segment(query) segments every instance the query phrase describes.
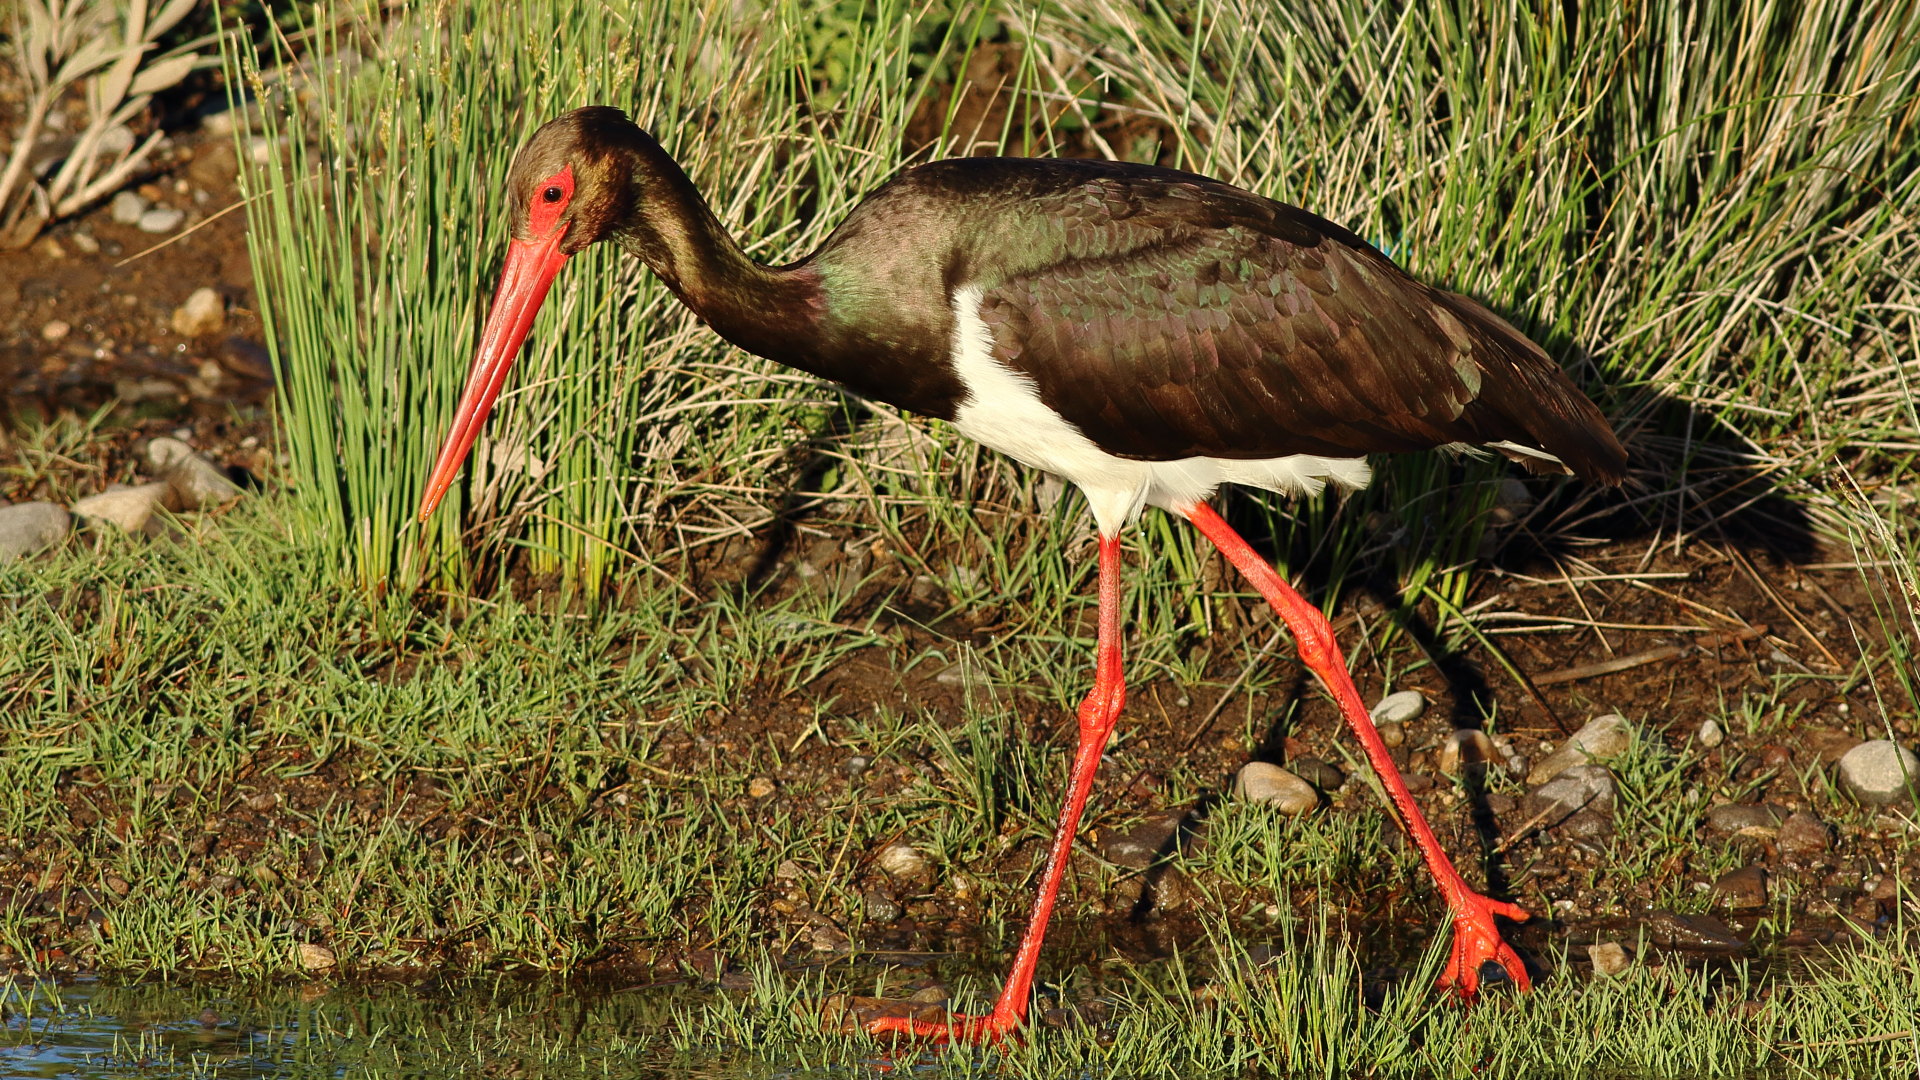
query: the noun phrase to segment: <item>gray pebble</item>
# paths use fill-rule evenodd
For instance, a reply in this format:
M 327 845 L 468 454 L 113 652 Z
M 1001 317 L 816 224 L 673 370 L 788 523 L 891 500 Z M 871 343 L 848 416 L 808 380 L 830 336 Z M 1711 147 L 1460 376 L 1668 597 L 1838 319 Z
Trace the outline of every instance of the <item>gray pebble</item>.
M 1725 742 L 1725 732 L 1714 719 L 1708 718 L 1699 725 L 1696 736 L 1701 745 L 1709 749 L 1717 748 Z
M 138 218 L 137 225 L 141 231 L 152 234 L 170 233 L 179 228 L 185 219 L 185 211 L 164 207 L 156 207 L 145 212 Z
M 134 191 L 121 191 L 111 200 L 110 211 L 112 220 L 118 224 L 130 226 L 138 224 L 148 209 L 148 202 Z
M 1620 714 L 1607 714 L 1590 721 L 1572 735 L 1563 746 L 1533 766 L 1527 777 L 1530 784 L 1542 784 L 1570 768 L 1592 761 L 1604 761 L 1620 755 L 1632 745 L 1634 734 L 1633 726 Z
M 1524 822 L 1539 819 L 1542 827 L 1552 828 L 1584 809 L 1604 818 L 1611 816 L 1615 803 L 1617 791 L 1614 779 L 1606 767 L 1595 765 L 1578 765 L 1568 769 L 1528 794 L 1522 801 L 1520 813 Z
M 131 533 L 143 532 L 151 518 L 173 498 L 168 483 L 158 482 L 129 487 L 116 485 L 101 493 L 86 497 L 73 504 L 72 513 L 87 519 L 108 522 Z
M 1920 756 L 1890 740 L 1874 740 L 1854 746 L 1839 759 L 1838 768 L 1841 786 L 1861 802 L 1870 805 L 1890 805 L 1911 799 L 1920 783 Z
M 1370 715 L 1376 725 L 1391 723 L 1402 724 L 1409 723 L 1421 717 L 1428 702 L 1420 692 L 1415 690 L 1403 690 L 1385 696 L 1373 708 Z
M 154 474 L 163 477 L 174 493 L 178 506 L 187 509 L 199 509 L 224 503 L 243 494 L 242 489 L 232 482 L 220 468 L 200 455 L 191 446 L 180 440 L 163 436 L 151 439 L 146 448 L 147 460 Z
M 904 909 L 890 896 L 878 889 L 868 889 L 863 894 L 862 899 L 865 916 L 869 921 L 881 923 L 890 923 L 899 919 L 904 913 Z
M 49 502 L 30 502 L 0 507 L 0 561 L 20 558 L 57 543 L 65 537 L 71 528 L 71 519 L 66 509 Z

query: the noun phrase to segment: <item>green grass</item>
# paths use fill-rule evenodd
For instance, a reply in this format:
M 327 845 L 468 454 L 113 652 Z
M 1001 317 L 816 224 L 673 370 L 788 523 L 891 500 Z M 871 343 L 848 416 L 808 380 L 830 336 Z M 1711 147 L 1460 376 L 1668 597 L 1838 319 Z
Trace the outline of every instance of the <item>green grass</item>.
M 776 2 L 729 17 L 677 2 L 561 7 L 492 4 L 388 8 L 379 27 L 322 13 L 300 50 L 230 58 L 287 151 L 246 178 L 262 311 L 282 388 L 279 431 L 293 462 L 281 494 L 192 528 L 182 546 L 111 537 L 0 571 L 0 859 L 61 905 L 0 907 L 0 955 L 18 967 L 289 976 L 297 943 L 325 944 L 346 971 L 580 971 L 614 959 L 642 968 L 706 951 L 759 961 L 752 990 L 589 1031 L 616 1068 L 697 1050 L 835 1069 L 874 1058 L 868 1042 L 823 1035 L 808 1009 L 827 993 L 899 988 L 898 973 L 781 971 L 773 958 L 807 951 L 806 923 L 771 906 L 797 903 L 861 937 L 861 862 L 891 837 L 911 837 L 949 893 L 965 882 L 993 950 L 1015 931 L 1060 787 L 1062 723 L 1087 682 L 1092 540 L 1079 500 L 926 422 L 847 404 L 825 387 L 725 349 L 638 268 L 603 251 L 569 268 L 452 505 L 422 531 L 409 518 L 465 367 L 502 241 L 500 182 L 513 147 L 548 114 L 595 100 L 623 105 L 655 130 L 765 260 L 797 258 L 898 164 L 957 146 L 1076 147 L 1197 167 L 1343 220 L 1421 275 L 1482 296 L 1544 342 L 1620 416 L 1638 468 L 1625 513 L 1676 545 L 1774 484 L 1865 564 L 1880 631 L 1835 688 L 1872 683 L 1888 731 L 1916 710 L 1912 455 L 1920 245 L 1912 106 L 1920 21 L 1908 8 L 1699 6 L 1675 22 L 1597 11 L 1570 25 L 1513 7 L 1324 5 L 1292 16 L 1258 4 L 967 6 L 945 11 Z M 1812 970 L 1638 968 L 1619 981 L 1562 980 L 1466 1014 L 1415 988 L 1362 1008 L 1360 973 L 1390 959 L 1268 905 L 1297 892 L 1377 915 L 1376 900 L 1436 910 L 1374 804 L 1291 822 L 1229 800 L 1209 809 L 1206 843 L 1173 859 L 1214 926 L 1212 944 L 1167 964 L 1043 964 L 1058 1001 L 1103 1000 L 1113 1019 L 1046 1032 L 999 1060 L 927 1054 L 930 1071 L 1142 1075 L 1892 1074 L 1914 1058 L 1915 944 L 1910 924 Z M 1411 611 L 1434 618 L 1442 647 L 1474 640 L 1470 569 L 1503 465 L 1418 455 L 1387 465 L 1376 492 L 1338 504 L 1237 503 L 1321 601 L 1382 584 L 1389 607 L 1359 626 L 1371 664 L 1399 676 L 1428 663 L 1395 637 Z M 1185 528 L 1154 514 L 1129 536 L 1128 661 L 1140 710 L 1159 693 L 1205 701 L 1236 685 L 1213 730 L 1253 745 L 1295 706 L 1285 665 L 1250 661 L 1271 632 L 1226 591 Z M 1618 837 L 1568 874 L 1593 894 L 1699 908 L 1689 884 L 1739 853 L 1698 837 L 1707 800 L 1744 792 L 1687 748 L 1647 740 L 1621 761 Z M 734 540 L 766 534 L 780 509 L 796 512 L 796 545 L 851 542 L 867 554 L 811 584 L 760 591 L 686 577 Z M 919 103 L 986 46 L 1013 46 L 1012 110 L 977 133 L 934 109 L 935 147 L 906 143 Z M 992 676 L 952 709 L 927 708 L 880 682 L 860 701 L 823 698 L 818 682 L 854 657 L 910 678 L 961 663 Z M 106 420 L 95 416 L 8 436 L 10 480 L 60 489 Z M 508 1022 L 512 1039 L 461 1032 L 435 1053 L 564 1069 L 578 1046 Z M 1585 495 L 1536 484 L 1547 496 L 1524 530 L 1575 553 L 1605 524 Z M 1776 683 L 1719 716 L 1751 738 L 1794 721 Z M 1076 904 L 1100 905 L 1127 875 L 1084 851 L 1071 881 Z M 878 798 L 837 772 L 786 767 L 859 755 L 899 782 Z M 1173 764 L 1155 800 L 1182 806 L 1219 787 L 1220 775 Z M 1843 828 L 1877 827 L 1807 776 L 1807 798 Z M 1151 758 L 1121 736 L 1110 754 L 1123 778 Z M 762 716 L 765 736 L 733 744 L 726 721 Z M 1278 939 L 1278 962 L 1256 970 L 1243 945 Z M 747 796 L 754 777 L 791 775 L 773 801 Z M 344 1012 L 330 1018 L 349 1039 L 381 1039 Z M 963 1006 L 992 993 L 989 973 L 960 985 Z M 440 1030 L 419 1006 L 390 1023 Z

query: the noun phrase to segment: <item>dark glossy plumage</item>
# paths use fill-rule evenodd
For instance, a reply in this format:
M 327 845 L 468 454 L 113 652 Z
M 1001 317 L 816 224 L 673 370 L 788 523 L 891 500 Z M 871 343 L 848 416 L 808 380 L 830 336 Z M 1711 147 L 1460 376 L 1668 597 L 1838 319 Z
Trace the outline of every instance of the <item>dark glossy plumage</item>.
M 984 285 L 982 311 L 1002 362 L 1036 381 L 1043 400 L 1111 454 L 1152 461 L 1201 456 L 1249 459 L 1304 453 L 1339 456 L 1507 441 L 1544 449 L 1590 480 L 1616 481 L 1625 457 L 1601 415 L 1537 346 L 1477 302 L 1416 282 L 1359 237 L 1310 213 L 1195 175 L 1147 166 L 1068 160 L 958 159 L 915 168 L 874 193 L 805 265 L 822 267 L 833 315 L 843 314 L 836 266 L 888 264 L 880 280 L 902 283 L 901 293 L 944 295 L 962 281 Z M 899 294 L 881 292 L 846 303 L 847 317 L 868 327 L 901 323 L 889 309 Z M 913 311 L 894 338 L 950 338 L 949 312 Z M 897 402 L 947 416 L 939 404 Z
M 1043 401 L 1110 454 L 1133 459 L 1263 459 L 1299 453 L 1346 457 L 1447 445 L 1508 442 L 1545 451 L 1588 479 L 1612 484 L 1624 473 L 1625 454 L 1601 414 L 1534 343 L 1475 301 L 1417 282 L 1356 235 L 1313 214 L 1201 176 L 1152 166 L 1066 159 L 957 158 L 908 169 L 866 198 L 812 256 L 788 267 L 765 267 L 747 258 L 670 156 L 615 109 L 590 107 L 544 126 L 517 161 L 510 183 L 517 226 L 526 219 L 525 191 L 561 161 L 582 161 L 581 202 L 563 247 L 571 251 L 610 237 L 647 262 L 715 331 L 749 351 L 844 384 L 863 396 L 950 420 L 967 392 L 951 368 L 954 290 L 977 284 L 998 360 L 1035 381 Z M 1550 463 L 1502 449 L 1535 468 Z

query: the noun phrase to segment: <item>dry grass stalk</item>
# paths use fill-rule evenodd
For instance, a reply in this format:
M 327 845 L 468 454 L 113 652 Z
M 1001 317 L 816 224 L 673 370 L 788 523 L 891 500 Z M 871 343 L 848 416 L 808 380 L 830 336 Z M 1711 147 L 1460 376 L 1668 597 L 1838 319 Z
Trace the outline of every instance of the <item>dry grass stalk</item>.
M 123 186 L 144 167 L 162 135 L 155 131 L 136 144 L 126 126 L 148 106 L 152 95 L 178 84 L 201 61 L 192 44 L 152 56 L 162 37 L 192 12 L 197 0 L 167 0 L 153 13 L 147 0 L 132 0 L 123 7 L 106 0 L 22 0 L 14 19 L 15 62 L 28 88 L 27 107 L 0 178 L 0 247 L 23 247 L 50 222 L 70 215 Z M 53 109 L 76 87 L 84 95 L 89 121 L 48 176 L 36 176 L 29 165 Z

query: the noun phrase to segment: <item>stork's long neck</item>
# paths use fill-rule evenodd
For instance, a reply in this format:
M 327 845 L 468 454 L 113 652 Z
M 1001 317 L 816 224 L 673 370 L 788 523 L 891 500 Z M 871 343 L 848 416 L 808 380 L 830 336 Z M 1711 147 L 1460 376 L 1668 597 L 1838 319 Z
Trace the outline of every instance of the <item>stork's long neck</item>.
M 627 151 L 632 155 L 633 209 L 617 236 L 624 249 L 646 263 L 684 303 L 723 337 L 746 350 L 796 367 L 818 337 L 825 306 L 818 275 L 807 268 L 770 268 L 750 258 L 713 212 L 681 167 L 648 135 Z

